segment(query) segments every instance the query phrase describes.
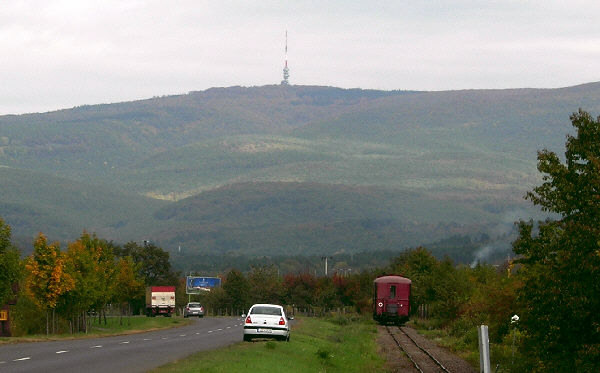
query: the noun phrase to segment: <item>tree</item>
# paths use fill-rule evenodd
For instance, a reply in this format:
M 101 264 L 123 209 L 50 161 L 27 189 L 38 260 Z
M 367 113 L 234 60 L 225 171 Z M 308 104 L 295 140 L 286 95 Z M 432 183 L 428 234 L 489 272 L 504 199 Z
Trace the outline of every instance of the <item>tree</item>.
M 432 310 L 435 315 L 443 321 L 450 322 L 458 317 L 462 306 L 467 303 L 473 291 L 473 289 L 469 281 L 468 274 L 465 269 L 457 269 L 449 258 L 446 258 L 439 263 L 433 275 L 433 291 L 435 295 Z
M 116 268 L 115 284 L 113 296 L 116 302 L 121 305 L 121 316 L 123 315 L 124 307 L 127 304 L 127 315 L 131 314 L 131 305 L 133 300 L 141 297 L 144 293 L 144 285 L 143 281 L 139 276 L 133 260 L 129 257 L 119 258 Z M 120 318 L 120 325 L 122 322 L 122 318 Z
M 277 268 L 271 264 L 270 266 L 264 265 L 262 266 L 253 266 L 251 271 L 248 276 L 250 300 L 251 303 L 273 303 L 277 304 L 281 303 L 283 292 L 282 282 L 278 275 Z
M 34 251 L 31 256 L 27 258 L 25 267 L 28 274 L 25 287 L 27 293 L 40 308 L 46 311 L 46 333 L 49 334 L 49 314 L 50 310 L 54 311 L 61 296 L 74 288 L 75 283 L 73 279 L 65 270 L 65 259 L 58 243 L 47 245 L 47 239 L 41 232 L 34 243 Z
M 379 272 L 377 271 L 361 271 L 361 272 L 353 274 L 347 277 L 343 277 L 335 275 L 332 279 L 337 290 L 340 301 L 343 305 L 350 305 L 355 306 L 357 312 L 362 313 L 367 313 L 372 311 L 373 282 Z
M 518 294 L 518 300 L 522 306 L 520 323 L 527 333 L 524 347 L 531 358 L 532 369 L 543 371 L 600 371 L 600 118 L 595 120 L 586 112 L 580 110 L 571 116 L 572 124 L 576 131 L 576 135 L 567 137 L 564 165 L 556 154 L 547 150 L 538 152 L 538 169 L 543 175 L 543 184 L 528 192 L 525 197 L 544 210 L 558 215 L 558 219 L 538 222 L 537 228 L 532 222 L 519 222 L 519 237 L 513 244 L 513 251 L 522 257 L 517 261 L 522 264 L 521 273 L 524 283 Z
M 249 301 L 248 297 L 249 291 L 249 285 L 247 280 L 241 272 L 232 268 L 226 275 L 222 286 L 227 296 L 228 306 L 231 307 L 232 311 L 245 311 L 249 306 Z
M 461 306 L 460 314 L 463 320 L 468 320 L 469 324 L 472 329 L 479 325 L 484 324 L 489 326 L 489 332 L 490 340 L 499 343 L 510 332 L 511 318 L 514 314 L 519 312 L 516 308 L 516 290 L 522 285 L 517 276 L 508 276 L 505 268 L 498 269 L 490 265 L 483 265 L 479 264 L 472 268 L 462 268 L 461 271 L 466 271 L 469 279 L 469 287 L 473 289 L 469 296 Z
M 411 311 L 415 313 L 419 306 L 423 304 L 432 304 L 437 300 L 435 289 L 435 274 L 438 270 L 439 264 L 436 258 L 426 249 L 422 247 L 407 250 L 391 261 L 390 268 L 390 272 L 410 278 L 412 282 L 411 287 Z
M 82 236 L 77 240 L 69 244 L 66 256 L 66 267 L 68 272 L 75 281 L 74 289 L 62 298 L 61 309 L 65 311 L 67 316 L 72 318 L 73 324 L 78 330 L 82 329 L 87 332 L 87 311 L 96 310 L 101 316 L 106 305 L 113 296 L 113 289 L 115 285 L 115 262 L 111 247 L 107 242 L 87 233 L 83 232 Z
M 310 307 L 315 305 L 315 296 L 317 284 L 317 279 L 312 274 L 306 273 L 301 273 L 303 274 L 295 275 L 289 274 L 284 277 L 283 286 L 284 284 L 285 294 L 284 296 L 287 303 L 299 307 Z
M 146 286 L 153 286 L 168 285 L 173 286 L 179 283 L 179 274 L 173 271 L 169 259 L 170 256 L 168 252 L 150 242 L 144 244 L 144 246 L 140 246 L 135 242 L 130 242 L 124 245 L 123 249 L 115 250 L 116 254 L 122 257 L 129 256 L 131 257 L 139 270 L 139 274 L 143 279 Z
M 14 291 L 14 285 L 18 282 L 22 272 L 19 251 L 11 245 L 11 229 L 9 225 L 5 224 L 2 218 L 0 218 L 0 307 L 9 302 L 15 296 Z
M 319 306 L 324 308 L 325 310 L 334 308 L 342 305 L 340 298 L 333 280 L 331 277 L 319 277 L 317 281 L 315 289 L 314 300 L 315 304 Z

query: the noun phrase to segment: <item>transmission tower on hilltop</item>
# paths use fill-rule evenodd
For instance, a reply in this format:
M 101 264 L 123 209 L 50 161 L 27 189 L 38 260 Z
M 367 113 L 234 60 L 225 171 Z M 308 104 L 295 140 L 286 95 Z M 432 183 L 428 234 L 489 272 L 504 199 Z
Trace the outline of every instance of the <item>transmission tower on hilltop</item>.
M 285 64 L 283 70 L 283 80 L 281 81 L 281 85 L 289 85 L 289 70 L 288 66 L 287 49 L 287 31 L 286 29 L 285 46 Z

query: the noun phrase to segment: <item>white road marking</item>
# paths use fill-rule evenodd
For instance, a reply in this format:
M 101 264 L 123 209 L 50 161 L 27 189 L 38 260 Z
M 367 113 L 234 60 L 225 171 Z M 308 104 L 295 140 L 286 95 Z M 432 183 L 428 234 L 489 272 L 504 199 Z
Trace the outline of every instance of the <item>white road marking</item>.
M 56 354 L 61 354 L 66 353 L 69 351 L 67 350 L 60 350 L 62 351 L 57 351 Z
M 153 339 L 145 338 L 142 340 L 147 341 L 151 340 Z
M 218 331 L 222 331 L 224 329 L 221 328 L 219 329 L 216 330 Z
M 228 329 L 229 329 L 232 327 L 230 326 L 225 327 Z
M 164 340 L 169 339 L 167 337 L 163 337 L 160 339 Z
M 127 341 L 124 341 L 120 342 L 120 344 L 128 344 L 131 342 Z
M 178 336 L 182 337 L 185 337 L 187 335 L 185 334 L 183 334 Z
M 194 334 L 198 335 L 201 333 L 197 332 Z
M 13 360 L 14 362 L 18 361 L 22 361 L 29 360 L 32 358 L 30 357 L 23 357 L 25 358 L 21 358 Z
M 89 347 L 92 348 L 101 348 L 104 346 L 100 345 L 96 345 L 96 346 Z
M 208 333 L 213 333 L 212 329 L 211 331 L 208 331 Z

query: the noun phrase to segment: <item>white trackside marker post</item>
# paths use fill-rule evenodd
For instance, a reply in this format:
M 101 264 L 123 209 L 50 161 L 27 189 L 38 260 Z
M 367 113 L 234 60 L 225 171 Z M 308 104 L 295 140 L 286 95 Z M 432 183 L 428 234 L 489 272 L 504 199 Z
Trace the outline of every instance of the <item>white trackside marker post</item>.
M 480 354 L 480 373 L 491 373 L 490 362 L 489 348 L 489 344 L 488 325 L 482 325 L 478 327 L 479 350 Z
M 519 316 L 515 314 L 515 315 L 511 317 L 511 324 L 513 325 L 512 334 L 513 334 L 512 339 L 512 356 L 511 365 L 514 365 L 515 346 L 516 332 L 516 324 L 517 324 L 519 320 Z

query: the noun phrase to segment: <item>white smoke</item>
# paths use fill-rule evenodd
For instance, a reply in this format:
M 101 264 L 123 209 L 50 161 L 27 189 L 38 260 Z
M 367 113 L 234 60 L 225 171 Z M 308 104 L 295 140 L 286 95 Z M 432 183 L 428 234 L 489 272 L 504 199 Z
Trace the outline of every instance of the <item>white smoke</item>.
M 487 243 L 475 251 L 473 260 L 471 264 L 471 268 L 475 267 L 478 263 L 484 263 L 488 262 L 492 259 L 498 259 L 499 254 L 510 254 L 512 242 L 516 237 L 516 232 L 515 223 L 521 219 L 529 219 L 531 214 L 522 209 L 515 209 L 504 213 L 501 218 L 499 223 L 490 230 L 491 242 Z
M 472 268 L 474 268 L 477 264 L 478 263 L 482 262 L 485 258 L 489 257 L 489 256 L 493 249 L 491 245 L 487 245 L 477 250 L 477 251 L 474 256 L 476 256 L 475 257 L 470 266 Z

